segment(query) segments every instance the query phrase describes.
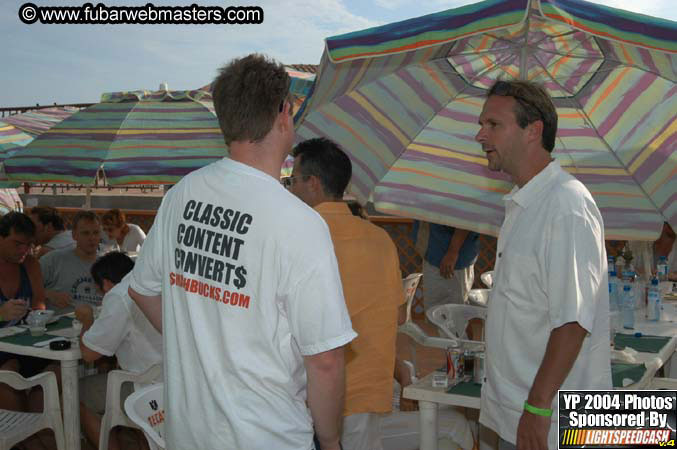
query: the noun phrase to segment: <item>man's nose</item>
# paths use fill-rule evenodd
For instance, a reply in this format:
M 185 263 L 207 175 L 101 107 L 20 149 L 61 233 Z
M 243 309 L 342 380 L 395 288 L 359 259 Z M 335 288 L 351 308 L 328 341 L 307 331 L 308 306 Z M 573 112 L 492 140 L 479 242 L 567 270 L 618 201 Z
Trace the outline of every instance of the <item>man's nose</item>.
M 484 129 L 485 128 L 481 127 L 480 128 L 476 135 L 475 136 L 475 140 L 481 143 L 485 140 L 485 136 Z

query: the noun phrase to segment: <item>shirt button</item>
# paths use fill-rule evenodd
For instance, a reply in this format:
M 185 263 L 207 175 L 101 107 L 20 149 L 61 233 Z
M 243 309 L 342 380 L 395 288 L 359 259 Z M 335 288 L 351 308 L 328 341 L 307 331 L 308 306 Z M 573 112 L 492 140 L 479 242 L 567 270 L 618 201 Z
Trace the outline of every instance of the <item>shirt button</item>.
M 498 255 L 499 258 L 502 257 L 502 252 L 499 252 Z

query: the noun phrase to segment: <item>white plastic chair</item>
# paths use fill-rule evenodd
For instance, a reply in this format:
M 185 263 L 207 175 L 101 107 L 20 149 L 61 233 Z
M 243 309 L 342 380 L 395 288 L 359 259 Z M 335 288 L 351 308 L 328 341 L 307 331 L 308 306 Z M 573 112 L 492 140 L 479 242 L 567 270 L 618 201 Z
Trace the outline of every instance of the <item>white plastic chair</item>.
M 48 371 L 27 379 L 15 372 L 2 370 L 0 374 L 0 382 L 5 383 L 17 390 L 23 390 L 40 385 L 43 391 L 44 399 L 44 410 L 40 413 L 25 413 L 0 409 L 0 450 L 9 450 L 16 444 L 43 429 L 50 428 L 54 431 L 55 438 L 58 450 L 66 450 L 59 397 L 55 374 Z
M 490 289 L 493 287 L 493 276 L 494 270 L 489 270 L 491 271 L 486 271 L 480 275 L 480 279 L 485 286 Z
M 489 300 L 489 296 L 491 289 L 471 289 L 468 293 L 468 301 L 471 305 L 483 307 L 487 307 L 488 302 Z
M 118 425 L 134 428 L 141 428 L 128 418 L 124 411 L 120 401 L 122 383 L 131 382 L 141 384 L 147 384 L 152 383 L 161 379 L 162 369 L 162 365 L 154 365 L 143 373 L 139 374 L 121 370 L 113 370 L 108 373 L 107 382 L 106 405 L 104 415 L 102 419 L 100 431 L 99 450 L 107 450 L 108 446 L 111 429 Z
M 125 402 L 125 410 L 129 418 L 143 430 L 151 450 L 165 449 L 164 432 L 164 383 L 150 385 L 136 391 L 127 398 Z
M 671 378 L 653 378 L 650 383 L 647 389 L 652 390 L 677 390 L 677 379 Z
M 398 327 L 398 332 L 409 336 L 415 342 L 411 344 L 411 355 L 413 362 L 415 368 L 416 364 L 416 353 L 414 343 L 424 346 L 444 349 L 458 345 L 457 340 L 443 337 L 432 337 L 427 335 L 423 329 L 412 321 L 411 316 L 411 309 L 417 287 L 423 274 L 419 273 L 414 273 L 403 279 L 403 285 L 407 302 L 406 305 L 406 319 L 404 323 Z
M 416 290 L 421 278 L 422 278 L 422 273 L 412 273 L 402 280 L 405 300 L 406 306 L 406 320 L 408 323 L 411 319 L 411 309 L 413 301 L 415 297 Z
M 428 320 L 437 326 L 441 333 L 448 338 L 458 340 L 463 348 L 469 350 L 482 350 L 484 347 L 484 342 L 467 339 L 466 330 L 469 320 L 476 319 L 486 320 L 487 312 L 487 308 L 472 305 L 450 304 L 441 304 L 433 307 L 426 312 Z

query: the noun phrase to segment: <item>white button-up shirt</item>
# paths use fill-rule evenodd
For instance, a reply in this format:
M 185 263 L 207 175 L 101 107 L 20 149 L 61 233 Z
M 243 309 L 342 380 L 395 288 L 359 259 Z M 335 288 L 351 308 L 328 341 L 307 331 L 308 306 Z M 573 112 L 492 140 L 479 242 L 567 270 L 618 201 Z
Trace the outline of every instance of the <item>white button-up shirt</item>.
M 579 354 L 561 389 L 611 389 L 607 261 L 602 218 L 593 198 L 583 184 L 564 171 L 554 160 L 520 189 L 516 186 L 504 199 L 506 203 L 506 216 L 499 235 L 493 287 L 490 295 L 486 331 L 486 377 L 482 390 L 480 422 L 493 429 L 505 440 L 515 443 L 518 423 L 534 379 L 543 359 L 551 331 L 567 323 L 576 322 L 588 331 Z M 548 439 L 549 448 L 557 449 L 557 395 L 551 404 L 554 412 Z

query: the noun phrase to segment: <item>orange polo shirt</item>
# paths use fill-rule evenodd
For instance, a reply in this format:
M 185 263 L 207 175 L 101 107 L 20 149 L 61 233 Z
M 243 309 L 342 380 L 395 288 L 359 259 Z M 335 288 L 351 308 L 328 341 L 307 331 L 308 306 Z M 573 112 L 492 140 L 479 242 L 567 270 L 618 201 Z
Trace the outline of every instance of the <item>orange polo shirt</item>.
M 386 231 L 364 219 L 352 215 L 347 205 L 342 202 L 324 202 L 315 208 L 328 224 L 338 263 L 346 303 L 353 328 L 359 335 L 346 348 L 346 400 L 343 416 L 366 412 L 379 413 L 391 411 L 398 307 L 404 302 L 401 274 L 396 246 Z

